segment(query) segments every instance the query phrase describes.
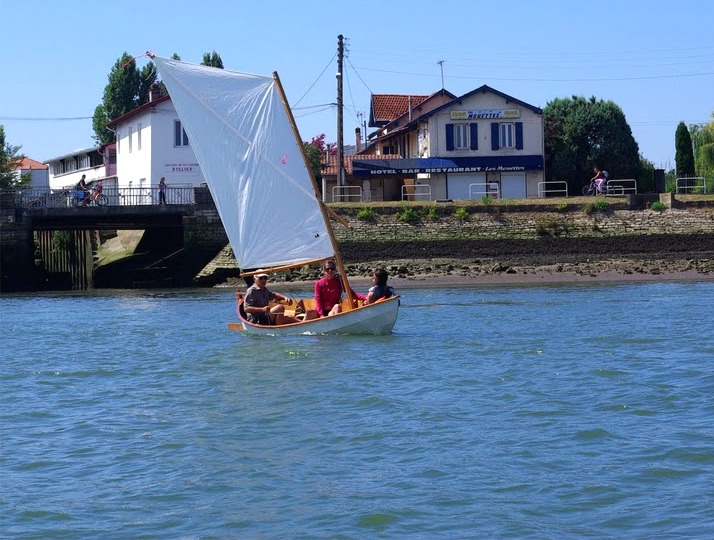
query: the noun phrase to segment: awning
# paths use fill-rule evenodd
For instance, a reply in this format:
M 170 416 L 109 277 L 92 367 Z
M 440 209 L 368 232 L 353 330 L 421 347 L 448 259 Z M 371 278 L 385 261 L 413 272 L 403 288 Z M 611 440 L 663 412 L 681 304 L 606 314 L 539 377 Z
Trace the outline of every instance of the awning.
M 543 155 L 528 155 L 526 156 L 494 156 L 480 157 L 428 158 L 356 160 L 352 161 L 353 175 L 361 176 L 407 175 L 421 173 L 456 173 L 479 172 L 516 172 L 532 170 L 543 170 Z

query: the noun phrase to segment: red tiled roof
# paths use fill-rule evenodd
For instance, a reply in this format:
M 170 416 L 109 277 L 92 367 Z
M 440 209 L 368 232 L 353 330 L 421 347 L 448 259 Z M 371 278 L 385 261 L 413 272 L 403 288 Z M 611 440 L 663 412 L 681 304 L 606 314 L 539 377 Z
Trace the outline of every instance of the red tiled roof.
M 16 170 L 27 170 L 31 169 L 38 170 L 45 170 L 49 168 L 49 166 L 33 159 L 25 157 L 22 161 L 20 165 Z
M 389 122 L 408 112 L 410 106 L 413 109 L 419 105 L 429 97 L 429 95 L 412 95 L 386 94 L 372 94 L 372 100 L 371 123 L 380 122 Z
M 393 154 L 378 155 L 374 154 L 361 154 L 357 155 L 344 155 L 344 162 L 345 172 L 348 176 L 352 174 L 352 161 L 357 160 L 384 159 L 401 159 L 401 155 Z M 329 162 L 327 166 L 322 169 L 322 176 L 337 176 L 337 155 L 331 155 L 329 158 Z

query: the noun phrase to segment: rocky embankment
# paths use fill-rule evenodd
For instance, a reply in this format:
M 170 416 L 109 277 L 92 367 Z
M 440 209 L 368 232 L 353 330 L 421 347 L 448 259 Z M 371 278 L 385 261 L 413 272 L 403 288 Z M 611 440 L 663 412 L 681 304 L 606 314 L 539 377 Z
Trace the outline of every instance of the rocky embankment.
M 435 281 L 452 281 L 456 283 L 558 281 L 577 281 L 585 278 L 602 277 L 625 280 L 678 278 L 714 279 L 714 234 L 708 235 L 659 235 L 579 239 L 545 238 L 537 240 L 461 241 L 419 243 L 409 242 L 374 244 L 368 246 L 345 244 L 342 248 L 347 274 L 353 278 L 368 278 L 376 265 L 386 267 L 396 283 Z M 243 287 L 243 280 L 239 277 L 230 248 L 226 248 L 197 278 L 205 285 Z M 297 282 L 312 281 L 320 277 L 319 268 L 302 268 L 276 275 L 272 278 L 272 282 Z

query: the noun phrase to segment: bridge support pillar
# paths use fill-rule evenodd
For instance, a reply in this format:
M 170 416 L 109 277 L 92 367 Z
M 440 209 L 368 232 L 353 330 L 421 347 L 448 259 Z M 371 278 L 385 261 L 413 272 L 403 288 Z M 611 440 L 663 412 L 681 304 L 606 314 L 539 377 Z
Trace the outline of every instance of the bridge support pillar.
M 0 292 L 26 291 L 35 289 L 34 246 L 31 223 L 22 220 L 22 213 L 16 211 L 14 201 L 16 195 L 12 192 L 0 192 Z

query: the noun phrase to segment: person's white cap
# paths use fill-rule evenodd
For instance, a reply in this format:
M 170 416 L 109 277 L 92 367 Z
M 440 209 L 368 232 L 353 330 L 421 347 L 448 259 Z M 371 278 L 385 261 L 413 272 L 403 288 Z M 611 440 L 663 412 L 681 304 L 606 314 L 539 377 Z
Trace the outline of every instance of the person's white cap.
M 255 274 L 256 279 L 257 278 L 268 277 L 268 274 L 266 273 L 257 273 L 259 274 Z

